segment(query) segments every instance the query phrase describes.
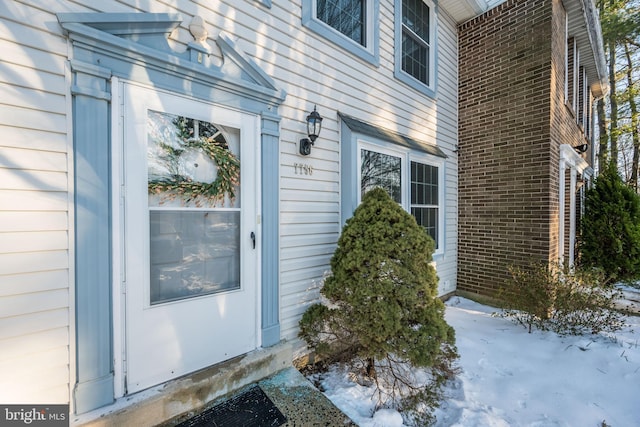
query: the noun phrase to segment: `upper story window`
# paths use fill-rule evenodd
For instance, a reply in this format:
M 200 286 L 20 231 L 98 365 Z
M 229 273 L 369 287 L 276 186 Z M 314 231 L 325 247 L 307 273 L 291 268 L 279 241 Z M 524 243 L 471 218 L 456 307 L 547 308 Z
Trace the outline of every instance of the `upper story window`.
M 586 71 L 584 67 L 580 66 L 578 69 L 578 75 L 577 82 L 578 86 L 577 95 L 577 122 L 585 128 L 585 122 L 587 105 L 588 103 L 587 99 L 588 89 L 587 82 Z
M 578 87 L 577 80 L 579 60 L 579 52 L 574 38 L 569 38 L 567 42 L 566 78 L 566 103 L 575 111 L 577 108 L 577 89 Z
M 302 24 L 307 27 L 357 56 L 377 66 L 379 62 L 378 50 L 379 18 L 379 0 L 302 0 Z
M 316 12 L 317 18 L 359 44 L 365 47 L 367 43 L 366 36 L 366 4 L 365 0 L 316 0 L 317 7 Z
M 567 38 L 566 59 L 565 86 L 565 101 L 567 106 L 570 107 L 575 117 L 576 123 L 581 126 L 586 137 L 589 138 L 592 136 L 592 97 L 585 67 L 581 65 L 580 51 L 575 38 Z
M 395 73 L 397 78 L 430 96 L 435 96 L 435 75 L 436 5 L 430 0 L 396 0 L 396 27 L 395 42 L 396 60 Z
M 403 0 L 402 5 L 402 69 L 415 78 L 425 84 L 429 83 L 430 29 L 430 10 L 429 6 L 425 4 L 423 0 Z

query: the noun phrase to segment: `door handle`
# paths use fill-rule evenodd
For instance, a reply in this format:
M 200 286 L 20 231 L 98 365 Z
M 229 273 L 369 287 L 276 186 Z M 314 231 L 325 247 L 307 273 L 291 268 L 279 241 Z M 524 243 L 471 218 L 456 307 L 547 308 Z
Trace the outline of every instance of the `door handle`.
M 255 232 L 252 231 L 250 234 L 250 239 L 251 237 L 253 249 L 255 249 L 256 245 L 256 237 Z

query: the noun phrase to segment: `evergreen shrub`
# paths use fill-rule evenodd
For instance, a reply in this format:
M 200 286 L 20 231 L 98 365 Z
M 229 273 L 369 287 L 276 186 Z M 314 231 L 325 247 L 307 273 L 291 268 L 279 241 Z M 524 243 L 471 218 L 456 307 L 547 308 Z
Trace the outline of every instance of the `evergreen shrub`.
M 587 191 L 586 195 L 584 216 L 581 220 L 581 234 L 579 242 L 580 263 L 585 266 L 601 268 L 608 278 L 620 281 L 630 281 L 640 278 L 640 197 L 628 186 L 623 183 L 614 164 L 609 163 L 596 179 L 593 187 Z
M 439 388 L 454 371 L 452 364 L 457 356 L 454 344 L 454 330 L 444 321 L 444 304 L 437 297 L 437 276 L 431 261 L 435 244 L 423 228 L 382 189 L 377 188 L 368 192 L 343 229 L 335 252 L 331 260 L 331 274 L 326 279 L 321 292 L 323 302 L 311 306 L 304 314 L 300 322 L 300 335 L 314 352 L 329 362 L 345 362 L 361 367 L 368 378 L 375 383 L 380 406 L 391 406 L 403 410 L 406 421 L 421 422 L 430 416 L 430 408 L 437 406 Z M 421 384 L 412 373 L 414 367 L 430 367 L 432 372 L 429 381 Z

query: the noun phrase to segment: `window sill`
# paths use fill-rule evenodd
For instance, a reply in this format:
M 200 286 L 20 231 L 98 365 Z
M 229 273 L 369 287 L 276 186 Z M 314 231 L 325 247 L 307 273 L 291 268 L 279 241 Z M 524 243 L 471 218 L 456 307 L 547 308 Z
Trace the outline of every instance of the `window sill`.
M 565 101 L 565 106 L 571 115 L 571 117 L 575 120 L 577 116 L 576 115 L 575 110 L 574 110 L 572 105 L 569 103 Z
M 432 88 L 417 80 L 405 72 L 397 68 L 394 73 L 395 78 L 415 90 L 435 100 L 436 98 L 436 88 L 434 83 L 433 88 Z

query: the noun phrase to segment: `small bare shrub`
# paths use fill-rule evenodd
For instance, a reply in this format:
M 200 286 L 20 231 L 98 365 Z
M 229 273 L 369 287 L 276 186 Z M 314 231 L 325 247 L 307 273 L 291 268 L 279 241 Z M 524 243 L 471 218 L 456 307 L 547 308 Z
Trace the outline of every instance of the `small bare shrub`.
M 504 305 L 504 309 L 498 315 L 512 320 L 516 323 L 526 327 L 531 334 L 533 327 L 546 330 L 548 321 L 552 313 L 555 289 L 553 285 L 555 281 L 553 269 L 541 264 L 528 269 L 515 266 L 509 266 L 510 279 L 505 286 L 500 289 L 498 297 Z
M 525 269 L 518 267 L 510 267 L 511 278 L 499 292 L 499 296 L 505 307 L 497 316 L 513 319 L 513 321 L 527 327 L 530 333 L 533 327 L 542 330 L 550 330 L 562 335 L 580 335 L 588 333 L 615 332 L 625 326 L 624 316 L 615 309 L 615 301 L 621 298 L 622 293 L 610 284 L 602 271 L 585 268 L 574 268 L 558 265 L 537 264 Z

